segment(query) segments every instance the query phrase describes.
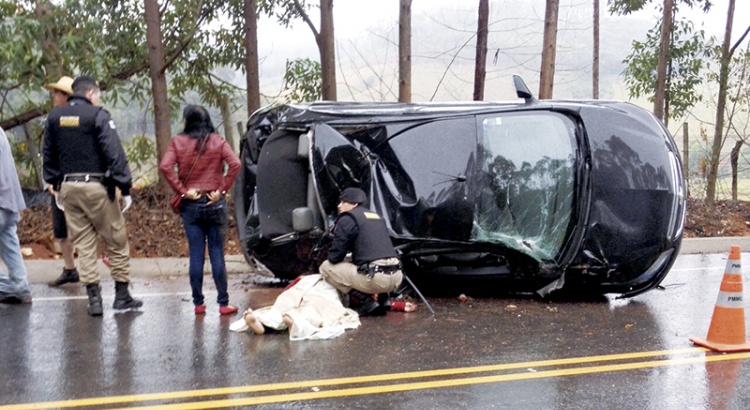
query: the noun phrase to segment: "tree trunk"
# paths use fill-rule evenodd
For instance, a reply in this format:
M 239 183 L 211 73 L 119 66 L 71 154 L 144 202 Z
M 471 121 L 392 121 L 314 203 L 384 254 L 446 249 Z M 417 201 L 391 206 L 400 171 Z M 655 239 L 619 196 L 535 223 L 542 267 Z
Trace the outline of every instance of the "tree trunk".
M 319 48 L 321 59 L 322 83 L 322 96 L 323 100 L 332 101 L 337 101 L 336 78 L 335 53 L 333 11 L 333 0 L 320 0 L 321 22 L 320 32 L 316 37 L 316 41 Z
M 729 67 L 731 56 L 730 49 L 731 35 L 735 5 L 735 0 L 729 0 L 726 25 L 724 38 L 722 46 L 722 52 L 720 65 L 719 86 L 714 136 L 711 153 L 706 191 L 706 204 L 712 208 L 715 202 L 716 187 L 720 156 L 724 140 L 723 134 L 724 122 L 724 113 L 727 95 L 727 86 Z
M 224 128 L 224 137 L 229 144 L 236 153 L 236 146 L 234 141 L 233 130 L 233 126 L 231 112 L 230 98 L 227 96 L 221 96 L 220 107 Z
M 411 102 L 411 6 L 412 0 L 400 0 L 399 19 L 399 93 L 398 102 Z
M 162 39 L 160 14 L 157 0 L 145 0 L 145 17 L 147 29 L 147 42 L 149 53 L 149 65 L 154 105 L 155 130 L 158 161 L 162 158 L 169 144 L 171 136 L 170 110 L 167 93 L 167 85 L 165 71 L 165 53 Z M 163 192 L 169 192 L 170 188 L 159 172 L 160 186 Z
M 51 27 L 52 5 L 47 1 L 41 1 L 36 3 L 35 11 L 36 19 L 41 25 L 42 38 L 40 38 L 42 49 L 46 80 L 53 82 L 58 80 L 62 75 L 62 59 L 60 55 L 60 51 L 58 42 L 53 32 L 53 27 Z
M 738 140 L 732 150 L 730 155 L 731 171 L 732 176 L 731 189 L 732 200 L 737 202 L 738 191 L 737 193 L 737 188 L 738 180 L 737 182 L 738 172 L 738 162 L 740 154 L 740 151 L 744 144 L 744 141 Z
M 689 141 L 688 124 L 686 121 L 683 125 L 683 168 L 683 176 L 685 181 L 689 181 Z
M 62 70 L 62 59 L 58 42 L 58 38 L 56 37 L 51 19 L 52 13 L 52 4 L 48 1 L 41 1 L 36 3 L 35 12 L 36 18 L 41 27 L 41 31 L 42 37 L 40 38 L 43 56 L 43 62 L 45 69 L 45 80 L 51 82 L 55 82 L 63 75 Z M 40 153 L 43 140 L 43 132 L 36 135 L 30 130 L 28 121 L 23 124 L 29 152 L 31 156 L 31 160 L 34 171 L 37 177 L 38 187 L 41 190 L 44 186 Z M 53 92 L 49 92 L 51 98 Z
M 657 77 L 654 95 L 654 107 L 653 112 L 655 116 L 664 122 L 665 118 L 664 110 L 666 89 L 667 73 L 667 62 L 669 58 L 670 36 L 672 29 L 672 18 L 673 0 L 664 0 L 662 22 L 660 37 L 660 41 L 657 71 Z
M 36 178 L 36 187 L 38 190 L 42 190 L 44 186 L 44 182 L 42 170 L 42 165 L 40 160 L 41 156 L 39 147 L 35 141 L 33 140 L 32 133 L 29 128 L 29 123 L 25 123 L 23 127 L 27 142 L 27 147 L 29 151 L 30 157 L 35 174 Z
M 551 99 L 553 96 L 553 91 L 556 51 L 556 41 L 558 18 L 559 4 L 559 0 L 547 0 L 546 5 L 544 35 L 540 76 L 539 99 Z
M 593 0 L 593 53 L 592 76 L 592 99 L 599 99 L 599 25 L 600 27 L 599 20 L 600 15 L 599 8 L 599 4 L 600 0 Z
M 479 0 L 478 16 L 477 37 L 474 83 L 474 88 L 473 97 L 474 101 L 482 101 L 484 98 L 484 93 L 486 73 L 487 46 L 488 38 L 488 28 L 489 6 L 488 0 Z
M 246 79 L 247 87 L 247 112 L 249 116 L 260 108 L 259 66 L 258 62 L 257 25 L 258 16 L 257 11 L 257 0 L 244 0 L 245 38 L 245 49 L 246 53 L 245 58 Z

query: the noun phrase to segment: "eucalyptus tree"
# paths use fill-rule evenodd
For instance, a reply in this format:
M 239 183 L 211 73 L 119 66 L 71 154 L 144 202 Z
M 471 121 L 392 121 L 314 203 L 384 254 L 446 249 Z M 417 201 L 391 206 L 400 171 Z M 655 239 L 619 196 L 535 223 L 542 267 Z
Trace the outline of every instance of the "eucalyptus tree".
M 552 99 L 553 93 L 557 39 L 558 24 L 559 0 L 546 0 L 544 28 L 544 37 L 540 73 L 539 99 Z
M 268 15 L 276 17 L 281 24 L 287 27 L 295 20 L 302 20 L 310 29 L 314 37 L 319 50 L 322 82 L 322 99 L 332 101 L 337 100 L 334 36 L 333 5 L 333 0 L 319 0 L 316 6 L 309 3 L 305 0 L 258 0 L 259 10 Z M 312 20 L 309 11 L 315 6 L 319 9 L 320 18 L 319 29 Z
M 642 9 L 648 4 L 655 3 L 661 8 L 662 18 L 658 25 L 659 27 L 659 36 L 656 68 L 655 73 L 656 73 L 653 84 L 653 99 L 654 107 L 653 111 L 656 116 L 666 122 L 665 107 L 667 91 L 668 63 L 670 52 L 670 38 L 673 28 L 674 15 L 675 15 L 681 3 L 692 8 L 694 6 L 700 6 L 704 12 L 708 11 L 711 6 L 711 0 L 608 0 L 610 12 L 614 14 L 622 14 L 626 15 Z
M 599 43 L 600 37 L 599 33 L 600 25 L 600 0 L 593 0 L 593 48 L 592 71 L 592 99 L 599 99 L 599 60 L 600 54 Z
M 489 4 L 488 0 L 479 0 L 478 12 L 477 35 L 476 53 L 475 62 L 473 100 L 480 101 L 484 100 L 484 93 L 486 73 L 487 46 L 488 38 L 488 34 Z
M 662 119 L 665 125 L 669 125 L 669 120 L 682 118 L 701 98 L 699 87 L 703 80 L 702 70 L 707 50 L 707 45 L 704 32 L 700 30 L 695 30 L 692 22 L 685 20 L 675 22 L 671 40 L 667 65 L 667 72 L 663 102 L 658 104 L 662 109 Z M 649 101 L 656 104 L 656 95 L 654 85 L 656 81 L 655 74 L 658 70 L 660 43 L 660 22 L 648 32 L 645 41 L 633 40 L 631 53 L 622 61 L 627 65 L 624 71 L 624 80 L 631 98 L 647 97 Z
M 244 32 L 245 60 L 247 92 L 247 110 L 248 116 L 260 108 L 260 95 L 259 74 L 258 51 L 258 35 L 257 30 L 258 8 L 258 4 L 257 0 L 243 0 Z
M 750 85 L 747 80 L 750 75 L 750 43 L 747 50 L 733 55 L 728 69 L 727 78 L 726 130 L 725 137 L 731 132 L 735 137 L 735 144 L 730 153 L 731 179 L 731 197 L 735 202 L 738 198 L 738 184 L 739 162 L 741 155 L 741 150 L 748 145 L 750 122 Z
M 745 31 L 743 35 L 732 45 L 732 41 L 731 36 L 734 18 L 735 0 L 729 0 L 724 38 L 721 46 L 720 59 L 719 88 L 716 117 L 713 140 L 709 164 L 708 179 L 706 189 L 706 201 L 709 206 L 713 206 L 715 202 L 717 180 L 720 156 L 723 145 L 726 138 L 725 129 L 725 111 L 727 99 L 728 80 L 730 72 L 730 66 L 732 58 L 736 50 L 746 37 L 750 31 L 750 25 Z
M 411 41 L 412 26 L 411 21 L 411 10 L 412 0 L 400 0 L 399 7 L 399 93 L 398 102 L 411 102 L 411 98 L 412 94 L 411 89 L 412 81 L 411 74 L 412 70 Z

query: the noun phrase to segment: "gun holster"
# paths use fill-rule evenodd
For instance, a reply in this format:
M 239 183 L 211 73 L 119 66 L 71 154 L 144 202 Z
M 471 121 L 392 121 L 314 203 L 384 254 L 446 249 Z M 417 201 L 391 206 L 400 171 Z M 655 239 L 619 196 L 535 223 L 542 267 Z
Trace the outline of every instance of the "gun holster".
M 101 183 L 106 187 L 107 195 L 110 201 L 115 201 L 116 195 L 116 184 L 114 180 L 111 176 L 110 171 L 107 171 L 102 178 Z

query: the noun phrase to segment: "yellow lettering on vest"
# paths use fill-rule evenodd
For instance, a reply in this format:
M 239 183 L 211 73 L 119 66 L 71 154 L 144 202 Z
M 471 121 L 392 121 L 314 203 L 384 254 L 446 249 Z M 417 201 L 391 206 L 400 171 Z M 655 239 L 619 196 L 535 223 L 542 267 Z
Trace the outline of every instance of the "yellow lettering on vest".
M 60 126 L 63 127 L 78 127 L 79 125 L 79 117 L 77 116 L 64 116 L 60 117 Z
M 369 212 L 363 212 L 364 216 L 368 219 L 380 219 L 379 215 L 375 213 Z

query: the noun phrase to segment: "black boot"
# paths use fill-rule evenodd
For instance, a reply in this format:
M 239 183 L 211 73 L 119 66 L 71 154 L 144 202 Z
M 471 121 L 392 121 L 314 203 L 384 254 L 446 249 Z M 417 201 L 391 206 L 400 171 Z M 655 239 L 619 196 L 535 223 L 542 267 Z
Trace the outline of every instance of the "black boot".
M 366 316 L 371 315 L 379 308 L 379 304 L 374 299 L 372 295 L 359 291 L 355 289 L 351 289 L 349 293 L 350 301 L 356 300 L 356 303 L 351 303 L 352 309 L 356 311 L 359 316 Z
M 79 282 L 79 275 L 77 269 L 73 268 L 74 269 L 63 269 L 62 273 L 59 277 L 52 281 L 48 282 L 48 286 L 53 287 L 58 287 L 65 284 L 70 283 L 74 283 Z
M 103 312 L 101 293 L 101 289 L 99 284 L 86 284 L 86 289 L 89 301 L 88 310 L 88 314 L 91 316 L 101 316 Z
M 129 283 L 127 282 L 115 282 L 115 299 L 113 305 L 113 309 L 123 309 L 138 308 L 144 305 L 142 301 L 137 299 L 133 299 L 129 293 L 128 289 Z

